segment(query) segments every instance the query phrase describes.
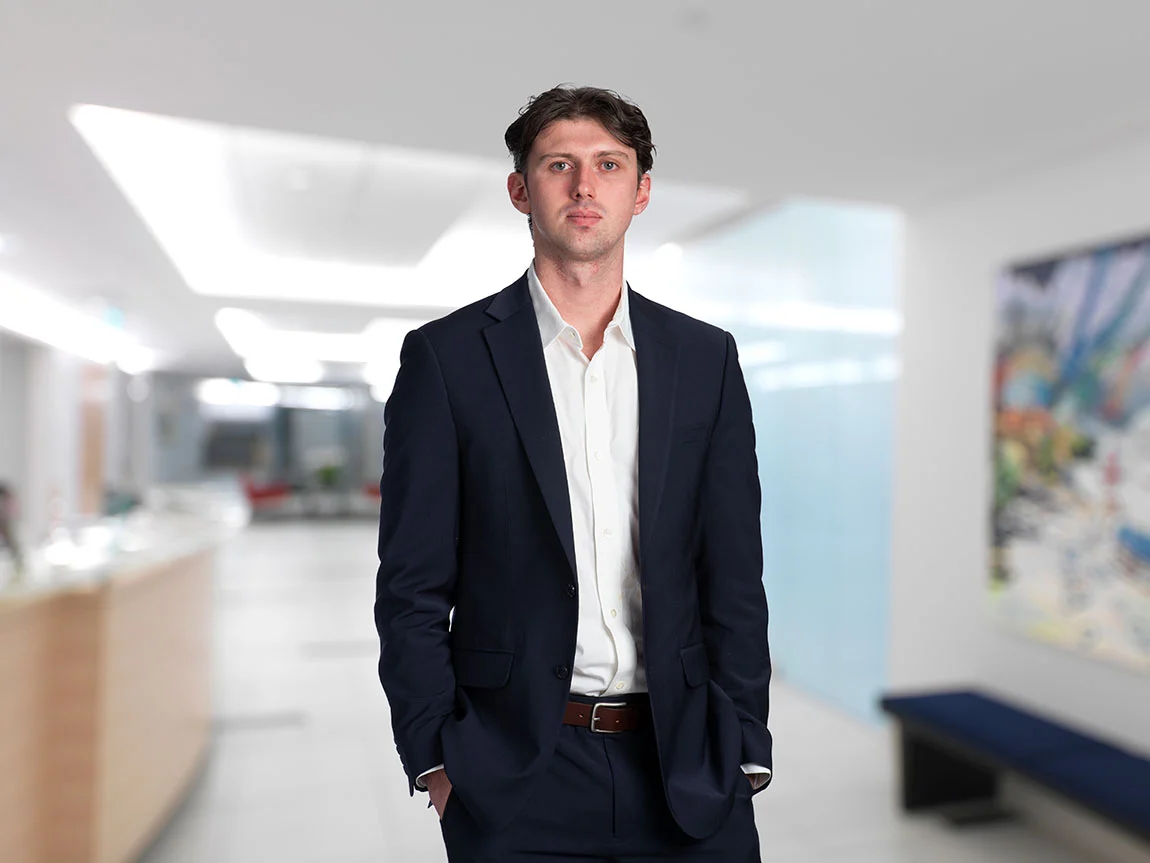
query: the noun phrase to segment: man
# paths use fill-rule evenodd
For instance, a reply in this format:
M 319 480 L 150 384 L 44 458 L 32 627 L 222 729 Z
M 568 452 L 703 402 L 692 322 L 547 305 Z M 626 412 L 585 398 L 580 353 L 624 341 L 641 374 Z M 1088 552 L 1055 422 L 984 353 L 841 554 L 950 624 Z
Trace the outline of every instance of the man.
M 408 334 L 386 416 L 375 615 L 381 641 L 380 678 L 389 700 L 397 747 L 413 789 L 429 789 L 451 861 L 673 860 L 758 861 L 759 853 L 750 797 L 770 780 L 771 736 L 766 727 L 770 670 L 759 519 L 760 497 L 749 398 L 730 335 L 644 299 L 623 284 L 624 233 L 649 202 L 653 145 L 643 112 L 609 90 L 558 87 L 533 98 L 504 136 L 516 166 L 507 183 L 512 205 L 528 216 L 536 257 L 526 274 L 507 289 Z

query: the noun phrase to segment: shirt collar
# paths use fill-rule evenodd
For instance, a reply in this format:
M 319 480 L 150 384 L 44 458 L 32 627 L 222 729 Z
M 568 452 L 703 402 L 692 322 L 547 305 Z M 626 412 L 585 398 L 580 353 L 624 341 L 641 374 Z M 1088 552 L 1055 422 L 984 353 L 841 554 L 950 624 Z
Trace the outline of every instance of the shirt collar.
M 576 328 L 566 322 L 541 284 L 532 261 L 527 274 L 529 291 L 539 326 L 543 347 L 546 348 L 566 331 L 570 330 L 578 347 L 582 349 L 581 339 Z M 631 349 L 636 350 L 629 311 L 629 299 L 627 287 L 625 283 L 614 315 L 607 327 L 607 333 L 617 328 Z

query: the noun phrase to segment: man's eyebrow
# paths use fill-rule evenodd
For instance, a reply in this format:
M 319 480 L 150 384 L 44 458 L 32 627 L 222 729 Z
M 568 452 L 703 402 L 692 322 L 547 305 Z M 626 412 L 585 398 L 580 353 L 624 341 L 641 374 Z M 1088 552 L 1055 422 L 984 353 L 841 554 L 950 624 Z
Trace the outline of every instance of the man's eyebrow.
M 536 160 L 540 162 L 554 158 L 560 158 L 572 160 L 576 158 L 573 154 L 560 152 L 542 153 Z M 614 158 L 619 158 L 626 159 L 630 158 L 629 154 L 625 151 L 619 150 L 607 150 L 596 152 L 595 158 L 601 158 L 605 156 L 610 156 Z

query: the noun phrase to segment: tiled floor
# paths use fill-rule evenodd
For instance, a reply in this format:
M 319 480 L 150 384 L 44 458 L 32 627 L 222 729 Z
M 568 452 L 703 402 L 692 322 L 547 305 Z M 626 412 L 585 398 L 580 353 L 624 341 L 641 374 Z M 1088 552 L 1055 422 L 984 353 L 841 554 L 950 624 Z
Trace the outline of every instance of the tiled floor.
M 146 863 L 385 863 L 445 860 L 437 821 L 421 796 L 411 800 L 392 742 L 387 707 L 374 670 L 377 647 L 372 619 L 374 579 L 374 527 L 369 523 L 320 523 L 255 525 L 225 550 L 219 567 L 217 613 L 217 727 L 210 759 L 190 798 L 145 857 Z M 1084 859 L 1016 823 L 954 831 L 931 819 L 905 819 L 895 811 L 890 740 L 886 730 L 861 724 L 779 682 L 773 688 L 772 728 L 776 739 L 775 782 L 755 800 L 764 861 L 882 863 L 981 863 L 985 861 L 1081 863 Z

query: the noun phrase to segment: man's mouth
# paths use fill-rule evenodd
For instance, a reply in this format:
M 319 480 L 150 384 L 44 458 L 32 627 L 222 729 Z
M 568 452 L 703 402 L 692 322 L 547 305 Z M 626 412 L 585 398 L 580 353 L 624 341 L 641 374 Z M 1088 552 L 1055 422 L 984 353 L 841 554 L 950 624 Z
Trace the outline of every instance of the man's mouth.
M 576 210 L 568 213 L 567 219 L 579 225 L 589 225 L 594 224 L 602 219 L 602 215 L 594 211 L 582 210 Z

